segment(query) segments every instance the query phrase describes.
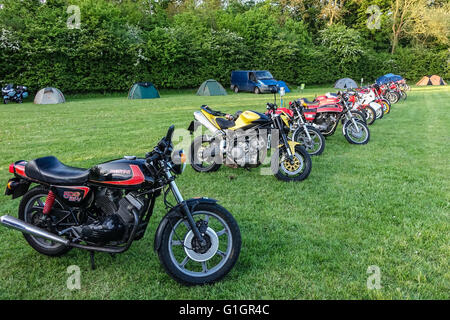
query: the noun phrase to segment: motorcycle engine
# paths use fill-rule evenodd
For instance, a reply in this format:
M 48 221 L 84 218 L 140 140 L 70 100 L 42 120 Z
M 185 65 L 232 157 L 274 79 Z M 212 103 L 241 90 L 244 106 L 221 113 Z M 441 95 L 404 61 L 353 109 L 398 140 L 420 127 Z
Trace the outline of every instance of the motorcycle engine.
M 147 204 L 147 199 L 143 196 L 137 196 L 133 191 L 123 197 L 122 191 L 103 188 L 96 195 L 96 199 L 94 205 L 97 209 L 98 215 L 97 219 L 89 218 L 87 223 L 74 228 L 83 240 L 94 243 L 120 242 L 127 238 L 134 224 L 134 215 L 132 211 L 135 209 L 140 217 L 144 212 Z
M 241 167 L 248 166 L 246 167 L 257 166 L 260 164 L 259 154 L 260 150 L 264 149 L 267 143 L 256 137 L 250 137 L 248 136 L 244 139 L 239 139 L 235 140 L 233 145 L 228 148 L 227 153 L 227 163 L 234 163 Z
M 321 131 L 328 131 L 334 124 L 337 120 L 337 115 L 332 113 L 321 113 L 317 115 L 316 120 L 314 124 L 314 128 L 315 127 Z

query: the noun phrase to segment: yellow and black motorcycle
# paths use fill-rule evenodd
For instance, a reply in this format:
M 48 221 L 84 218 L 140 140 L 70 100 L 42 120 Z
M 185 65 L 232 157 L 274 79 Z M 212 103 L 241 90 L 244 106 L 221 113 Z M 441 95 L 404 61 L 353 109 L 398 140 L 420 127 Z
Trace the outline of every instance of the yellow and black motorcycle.
M 267 114 L 251 111 L 238 112 L 234 115 L 227 114 L 222 112 L 213 110 L 204 104 L 199 111 L 194 112 L 194 119 L 188 128 L 192 135 L 199 125 L 203 125 L 211 134 L 204 134 L 195 138 L 191 145 L 190 160 L 192 168 L 199 172 L 212 172 L 218 170 L 222 164 L 235 168 L 239 167 L 248 168 L 260 166 L 266 158 L 268 149 L 272 149 L 272 154 L 270 159 L 271 171 L 267 174 L 274 174 L 279 180 L 290 181 L 300 181 L 307 178 L 311 170 L 311 159 L 307 151 L 297 142 L 289 140 L 287 136 L 289 132 L 289 122 L 285 115 L 272 112 Z M 269 109 L 272 105 L 266 104 Z

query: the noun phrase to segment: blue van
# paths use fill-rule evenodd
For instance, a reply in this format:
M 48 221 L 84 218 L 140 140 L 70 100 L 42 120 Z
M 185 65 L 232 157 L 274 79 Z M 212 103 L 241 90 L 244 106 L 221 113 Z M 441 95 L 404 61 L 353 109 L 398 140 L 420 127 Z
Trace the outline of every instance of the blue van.
M 254 92 L 256 94 L 267 92 L 271 92 L 273 86 L 278 90 L 278 84 L 277 80 L 275 80 L 270 72 L 265 70 L 247 70 L 245 71 L 232 71 L 231 76 L 231 88 L 236 94 L 240 91 Z

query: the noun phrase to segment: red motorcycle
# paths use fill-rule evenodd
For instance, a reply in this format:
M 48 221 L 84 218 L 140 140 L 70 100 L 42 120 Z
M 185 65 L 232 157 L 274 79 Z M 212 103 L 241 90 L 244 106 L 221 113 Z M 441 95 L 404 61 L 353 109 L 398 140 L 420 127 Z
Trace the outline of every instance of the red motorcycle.
M 291 138 L 292 140 L 297 142 L 306 149 L 310 156 L 323 154 L 325 146 L 325 138 L 319 130 L 307 123 L 304 117 L 302 107 L 297 107 L 295 103 L 289 102 L 289 108 L 279 107 L 274 104 L 267 103 L 268 109 L 268 114 L 275 111 L 276 114 L 283 114 L 289 119 L 290 131 L 293 132 Z
M 345 93 L 340 92 L 335 96 L 331 95 L 318 97 L 315 102 L 310 102 L 305 99 L 300 99 L 294 102 L 297 107 L 303 107 L 303 113 L 306 121 L 321 131 L 324 136 L 331 136 L 336 130 L 339 121 L 341 121 L 343 125 L 343 134 L 349 143 L 358 144 L 366 144 L 370 138 L 370 132 L 365 121 L 365 116 L 360 112 L 356 110 L 351 110 L 351 106 L 348 101 L 349 96 Z

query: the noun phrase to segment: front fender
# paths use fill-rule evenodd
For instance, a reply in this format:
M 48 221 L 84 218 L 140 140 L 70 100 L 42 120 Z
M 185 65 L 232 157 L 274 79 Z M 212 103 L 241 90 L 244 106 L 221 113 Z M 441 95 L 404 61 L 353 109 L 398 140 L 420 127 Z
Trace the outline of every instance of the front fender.
M 160 247 L 162 239 L 162 235 L 165 228 L 169 222 L 171 218 L 175 217 L 180 218 L 185 217 L 182 208 L 181 203 L 173 207 L 164 217 L 161 221 L 159 225 L 155 234 L 154 247 L 154 251 L 158 251 Z M 192 198 L 185 201 L 191 213 L 195 211 L 196 206 L 203 203 L 217 203 L 217 200 L 203 197 L 204 198 Z
M 289 147 L 293 155 L 294 153 L 295 155 L 295 147 L 298 145 L 300 145 L 300 143 L 295 141 L 289 140 L 288 141 Z M 282 144 L 281 143 L 278 147 L 280 148 L 284 145 Z

